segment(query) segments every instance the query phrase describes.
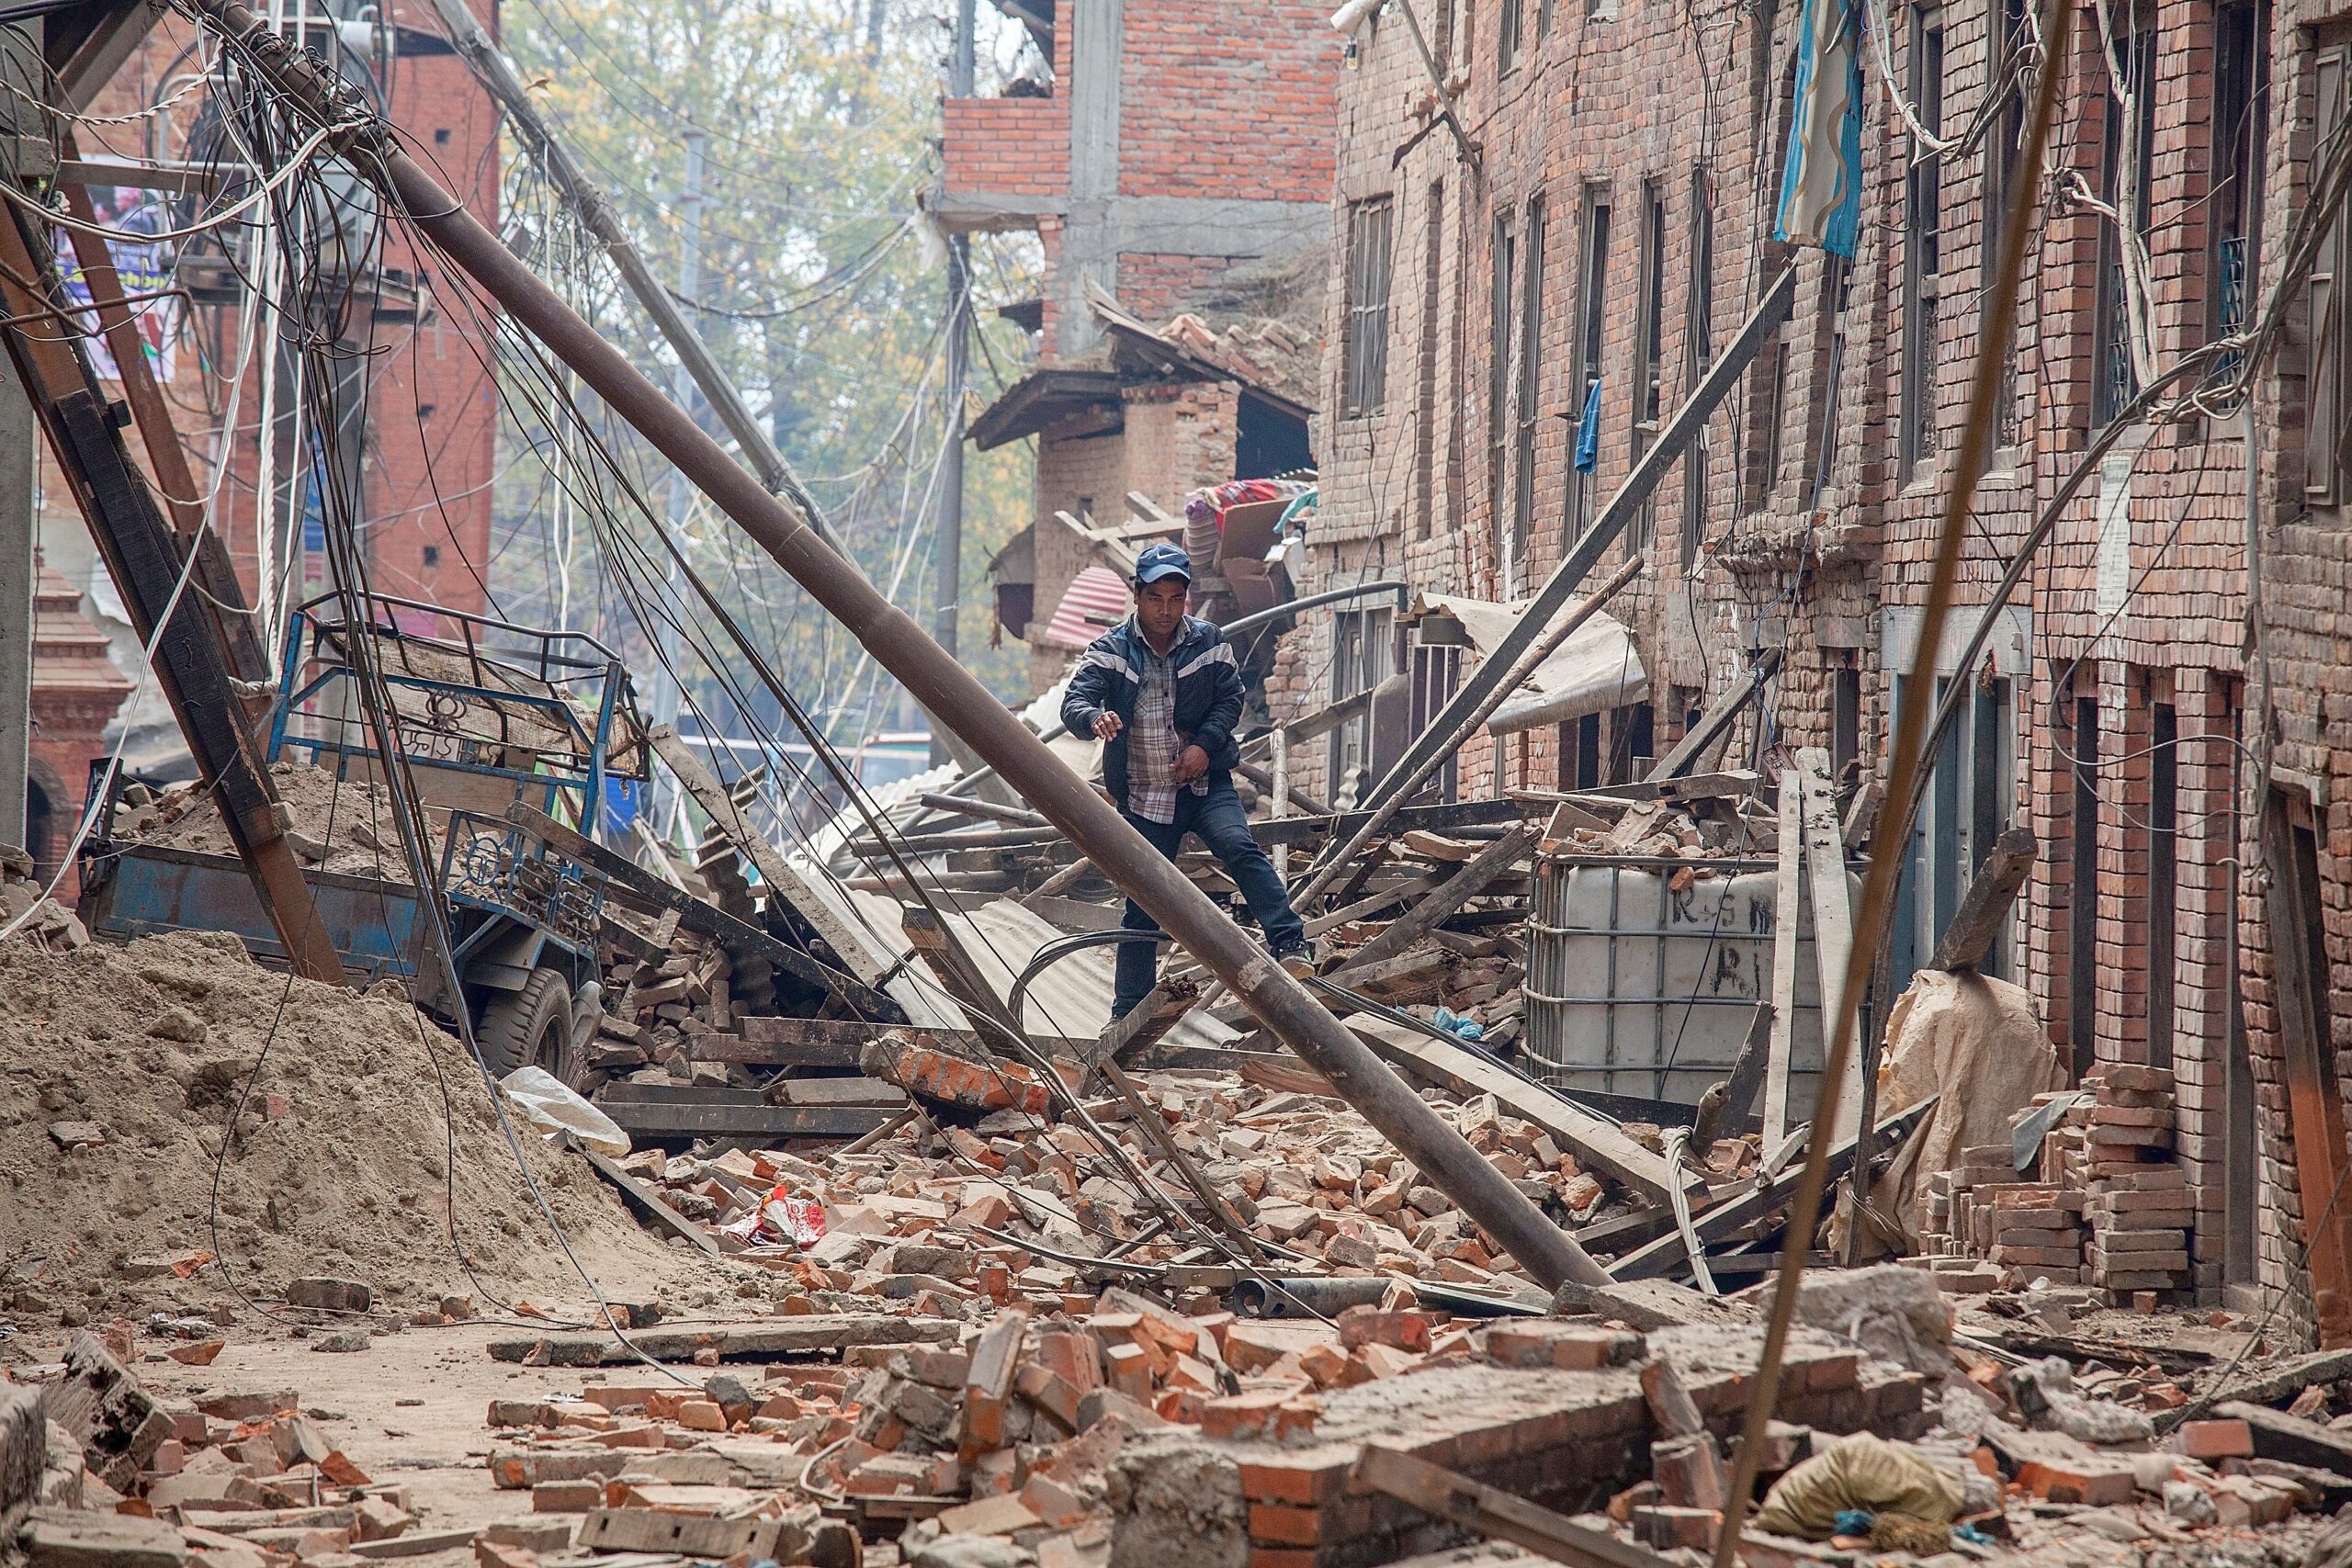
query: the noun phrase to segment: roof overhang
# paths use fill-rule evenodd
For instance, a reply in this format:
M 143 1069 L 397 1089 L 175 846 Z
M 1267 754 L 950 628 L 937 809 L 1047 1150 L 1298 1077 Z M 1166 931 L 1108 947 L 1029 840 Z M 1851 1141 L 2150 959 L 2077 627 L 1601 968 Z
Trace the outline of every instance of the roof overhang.
M 989 450 L 1029 434 L 1041 434 L 1046 427 L 1069 415 L 1096 409 L 1119 407 L 1123 378 L 1112 371 L 1048 368 L 1035 371 L 1017 381 L 971 423 L 970 438 L 979 450 Z

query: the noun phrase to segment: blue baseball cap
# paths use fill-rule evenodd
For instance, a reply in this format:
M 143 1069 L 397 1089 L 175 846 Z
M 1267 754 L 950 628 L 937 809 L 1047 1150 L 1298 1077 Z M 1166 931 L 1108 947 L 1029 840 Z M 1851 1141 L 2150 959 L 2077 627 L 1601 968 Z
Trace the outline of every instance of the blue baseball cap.
M 1193 568 L 1188 554 L 1174 545 L 1161 543 L 1149 546 L 1139 553 L 1134 579 L 1138 585 L 1151 583 L 1170 576 L 1182 577 L 1188 583 L 1193 581 Z

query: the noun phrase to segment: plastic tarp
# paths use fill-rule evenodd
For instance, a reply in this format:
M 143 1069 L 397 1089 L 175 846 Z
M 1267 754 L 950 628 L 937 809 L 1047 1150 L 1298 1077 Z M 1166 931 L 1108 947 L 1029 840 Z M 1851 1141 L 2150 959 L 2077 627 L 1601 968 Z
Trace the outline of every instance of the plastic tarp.
M 2010 1122 L 2040 1094 L 2064 1088 L 2067 1077 L 2026 992 L 2011 983 L 1969 972 L 1922 970 L 1890 1010 L 1877 1093 L 1878 1115 L 1891 1117 L 1933 1095 L 1940 1096 L 1927 1120 L 1872 1188 L 1872 1209 L 1901 1224 L 1910 1251 L 1917 1247 L 1925 1216 L 1926 1185 L 1921 1173 L 1951 1168 L 1963 1148 L 2010 1143 Z
M 585 1146 L 611 1158 L 624 1157 L 632 1150 L 628 1135 L 596 1107 L 542 1068 L 527 1066 L 505 1076 L 499 1084 L 508 1101 L 526 1122 L 550 1139 L 569 1131 Z
M 1649 692 L 1646 675 L 1627 626 L 1604 612 L 1596 612 L 1538 666 L 1531 678 L 1496 711 L 1487 726 L 1491 734 L 1510 734 L 1645 701 Z M 1416 598 L 1411 618 L 1441 613 L 1461 623 L 1482 660 L 1489 658 L 1523 613 L 1519 607 L 1456 596 L 1427 594 Z M 1562 609 L 1560 619 L 1573 613 L 1572 606 Z

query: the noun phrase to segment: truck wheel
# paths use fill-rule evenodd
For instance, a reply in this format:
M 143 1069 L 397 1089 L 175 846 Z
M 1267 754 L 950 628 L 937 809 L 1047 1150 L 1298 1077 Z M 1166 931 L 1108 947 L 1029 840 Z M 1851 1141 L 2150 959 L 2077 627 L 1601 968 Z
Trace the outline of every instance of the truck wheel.
M 537 1066 L 563 1078 L 572 1027 L 571 994 L 565 979 L 553 969 L 535 968 L 520 990 L 500 993 L 485 1005 L 477 1038 L 482 1058 L 495 1075 L 502 1077 L 526 1066 Z

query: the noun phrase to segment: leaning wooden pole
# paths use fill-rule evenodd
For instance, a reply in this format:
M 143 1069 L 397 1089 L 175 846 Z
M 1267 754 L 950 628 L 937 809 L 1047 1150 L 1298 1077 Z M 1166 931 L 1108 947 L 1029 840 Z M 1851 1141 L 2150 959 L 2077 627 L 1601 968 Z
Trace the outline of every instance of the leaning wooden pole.
M 1290 1046 L 1547 1289 L 1569 1281 L 1603 1284 L 1607 1277 L 1594 1261 L 1183 876 L 960 664 L 820 538 L 791 498 L 769 493 L 394 142 L 357 93 L 315 56 L 299 52 L 238 0 L 192 0 L 201 16 L 227 38 L 245 66 L 284 94 L 297 110 L 334 133 L 334 149 L 371 179 L 444 255 L 577 374 L 836 618 L 933 714 L 953 716 L 956 732 L 1224 983 L 1272 1032 Z
M 304 977 L 341 985 L 344 968 L 277 816 L 277 797 L 244 716 L 230 646 L 192 583 L 183 590 L 180 578 L 194 569 L 128 448 L 110 406 L 100 395 L 83 344 L 87 312 L 65 306 L 47 242 L 21 208 L 12 203 L 0 220 L 0 314 L 5 314 L 6 345 L 62 473 L 141 641 L 153 643 L 155 675 L 195 758 L 205 792 L 214 802 L 292 969 Z M 96 294 L 109 307 L 120 293 Z
M 1976 489 L 1990 461 L 2008 348 L 2015 328 L 2024 254 L 2064 67 L 2075 0 L 2055 0 L 2041 37 L 2057 41 L 2041 66 L 2019 167 L 2030 173 L 2011 192 L 1992 286 L 1990 319 L 1979 338 L 1963 432 L 1950 491 L 1945 495 L 1914 660 L 1896 716 L 1889 760 L 1888 799 L 1907 800 L 1920 773 L 1937 654 L 1957 582 L 1960 556 Z M 1804 1164 L 1791 1204 L 1766 1338 L 1749 1390 L 1713 1559 L 1714 1568 L 1734 1568 L 1779 1390 L 1781 1366 L 1807 1258 L 1827 1184 L 1829 1156 L 1848 1063 L 1853 1053 L 1864 988 L 1889 929 L 1904 857 L 1883 851 L 1871 858 L 1853 926 L 1855 939 L 1838 997 L 1823 994 L 1825 1057 Z

